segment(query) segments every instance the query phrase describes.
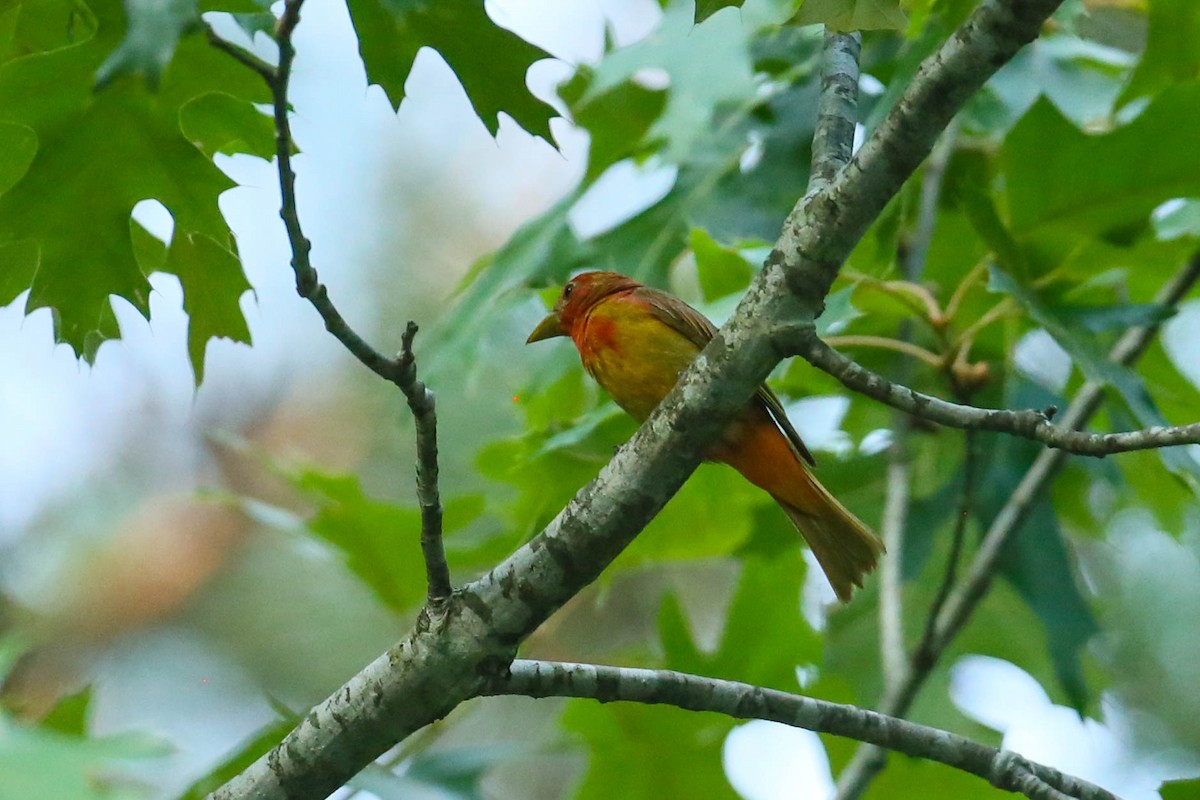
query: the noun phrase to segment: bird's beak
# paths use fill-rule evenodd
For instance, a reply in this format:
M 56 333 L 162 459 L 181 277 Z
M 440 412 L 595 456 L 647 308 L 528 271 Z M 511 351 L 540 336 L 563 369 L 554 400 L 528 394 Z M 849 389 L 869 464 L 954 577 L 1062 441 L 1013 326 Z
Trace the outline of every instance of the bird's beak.
M 557 312 L 553 312 L 548 315 L 536 326 L 527 339 L 527 344 L 555 337 L 568 335 L 562 326 L 562 322 Z

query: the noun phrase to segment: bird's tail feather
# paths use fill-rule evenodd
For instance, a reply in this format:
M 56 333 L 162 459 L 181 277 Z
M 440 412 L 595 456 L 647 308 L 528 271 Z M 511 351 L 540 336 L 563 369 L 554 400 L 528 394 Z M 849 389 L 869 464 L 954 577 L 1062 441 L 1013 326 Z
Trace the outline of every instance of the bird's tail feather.
M 811 491 L 804 492 L 806 509 L 801 509 L 776 495 L 775 498 L 790 519 L 804 537 L 840 600 L 845 603 L 850 600 L 854 587 L 862 587 L 864 577 L 875 568 L 879 557 L 884 551 L 884 544 L 870 529 L 841 504 L 812 474 L 804 470 Z

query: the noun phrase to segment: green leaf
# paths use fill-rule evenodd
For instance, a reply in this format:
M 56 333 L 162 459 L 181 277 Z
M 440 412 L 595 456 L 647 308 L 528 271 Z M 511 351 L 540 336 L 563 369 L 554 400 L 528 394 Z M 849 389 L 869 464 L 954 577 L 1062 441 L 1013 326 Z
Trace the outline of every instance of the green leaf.
M 664 110 L 650 130 L 649 138 L 663 140 L 662 154 L 669 162 L 677 163 L 686 157 L 694 144 L 708 129 L 713 108 L 722 102 L 739 102 L 754 95 L 755 89 L 748 47 L 750 32 L 737 14 L 724 14 L 708 19 L 702 24 L 694 24 L 693 5 L 685 0 L 674 0 L 666 8 L 658 26 L 652 34 L 632 45 L 610 52 L 593 70 L 593 77 L 580 101 L 584 103 L 631 80 L 640 72 L 651 69 L 664 71 L 669 79 L 669 96 Z
M 170 249 L 164 269 L 178 277 L 184 290 L 184 310 L 189 315 L 188 336 L 188 352 L 193 367 L 196 387 L 203 381 L 206 348 L 211 339 L 222 338 L 247 344 L 251 342 L 250 332 L 240 308 L 240 297 L 252 288 L 246 279 L 236 254 L 203 234 L 177 234 Z
M 1159 790 L 1162 800 L 1200 800 L 1200 777 L 1187 780 L 1166 781 L 1162 784 Z
M 482 800 L 486 796 L 482 791 L 481 782 L 490 768 L 522 754 L 524 747 L 515 744 L 502 743 L 495 744 L 424 751 L 412 757 L 402 777 L 443 790 L 462 800 Z
M 696 0 L 694 18 L 694 22 L 698 25 L 714 14 L 727 7 L 741 8 L 746 0 Z
M 158 199 L 174 218 L 174 236 L 164 267 L 181 276 L 214 272 L 221 281 L 198 280 L 202 293 L 184 300 L 193 325 L 204 335 L 210 332 L 231 333 L 229 303 L 236 304 L 245 280 L 230 280 L 230 232 L 217 207 L 217 197 L 234 184 L 180 132 L 180 108 L 200 95 L 218 91 L 250 102 L 268 99 L 258 77 L 196 36 L 181 39 L 155 93 L 139 80 L 117 79 L 101 92 L 92 94 L 93 74 L 123 38 L 123 13 L 117 0 L 95 0 L 93 17 L 77 4 L 66 8 L 57 0 L 30 0 L 21 5 L 21 19 L 35 18 L 38 25 L 16 26 L 16 49 L 33 53 L 0 64 L 0 122 L 22 126 L 35 134 L 38 148 L 25 174 L 0 197 L 0 248 L 20 254 L 18 278 L 0 278 L 3 295 L 30 288 L 26 314 L 43 307 L 53 309 L 56 339 L 70 344 L 80 355 L 91 360 L 102 342 L 119 334 L 109 296 L 121 296 L 148 318 L 150 285 L 135 256 L 130 224 L 131 209 L 141 200 Z M 42 27 L 75 33 L 64 42 L 55 42 Z M 218 245 L 197 248 L 197 237 L 204 237 Z M 30 275 L 30 248 L 35 254 L 35 271 Z M 194 358 L 202 351 L 192 334 Z M 203 365 L 194 361 L 195 373 L 202 374 Z M 0 0 L 0 14 L 11 3 Z M 53 43 L 54 49 L 35 50 Z
M 980 126 L 984 135 L 997 141 L 1043 96 L 1077 126 L 1090 126 L 1109 121 L 1112 107 L 1133 60 L 1125 51 L 1072 35 L 1049 35 L 1041 37 L 1022 49 L 987 83 L 986 87 L 970 105 L 975 119 L 966 128 L 975 134 Z
M 1200 540 L 1194 534 L 1177 540 L 1162 530 L 1162 526 L 1145 505 L 1139 505 L 1111 519 L 1104 547 L 1095 549 L 1088 560 L 1089 576 L 1097 582 L 1097 594 L 1105 629 L 1105 647 L 1101 652 L 1113 681 L 1114 694 L 1128 711 L 1136 732 L 1148 734 L 1145 740 L 1200 753 L 1200 727 L 1195 723 L 1200 712 L 1200 696 L 1190 690 L 1195 678 L 1195 665 L 1200 657 L 1200 643 L 1190 626 L 1178 624 L 1200 613 Z
M 436 347 L 461 358 L 473 355 L 484 337 L 494 330 L 492 322 L 499 312 L 512 310 L 515 305 L 529 299 L 527 294 L 516 290 L 526 287 L 565 282 L 570 271 L 582 263 L 588 251 L 575 235 L 568 222 L 569 210 L 581 194 L 577 189 L 539 217 L 525 224 L 513 234 L 504 246 L 478 263 L 464 281 L 464 288 L 456 304 L 438 326 Z M 457 359 L 436 358 L 432 361 L 434 370 L 447 368 L 448 363 Z
M 669 706 L 648 706 L 630 703 L 601 704 L 588 700 L 570 700 L 562 717 L 562 726 L 582 739 L 588 754 L 588 770 L 575 796 L 579 800 L 621 799 L 626 800 L 659 800 L 670 797 L 686 797 L 736 800 L 737 796 L 729 785 L 721 766 L 721 751 L 724 738 L 735 722 L 719 714 L 689 712 Z
M 705 301 L 710 302 L 746 289 L 754 273 L 753 267 L 736 249 L 724 247 L 716 242 L 707 232 L 700 228 L 693 228 L 689 237 L 689 245 L 695 255 L 699 279 Z
M 1007 191 L 1007 205 L 1014 233 L 1019 237 L 1049 226 L 1059 226 L 1077 234 L 1116 235 L 1146 226 L 1150 212 L 1170 198 L 1200 196 L 1200 154 L 1187 134 L 1200 100 L 1200 84 L 1186 84 L 1163 91 L 1135 120 L 1104 135 L 1087 135 L 1075 127 L 1047 100 L 1039 100 L 1014 128 L 1005 141 L 1001 158 Z
M 491 21 L 481 0 L 350 0 L 348 5 L 359 40 L 359 46 L 369 81 L 382 87 L 397 110 L 405 95 L 405 84 L 418 50 L 427 46 L 438 52 L 458 77 L 476 113 L 493 136 L 498 132 L 500 111 L 506 113 L 529 132 L 551 142 L 549 120 L 557 114 L 552 107 L 533 96 L 526 86 L 526 73 L 532 64 L 551 55 Z
M 120 44 L 99 67 L 96 73 L 96 87 L 102 89 L 123 75 L 141 75 L 151 87 L 157 87 L 163 71 L 171 60 L 181 36 L 201 23 L 196 0 L 126 0 L 127 31 Z
M 387 606 L 397 612 L 409 610 L 418 605 L 426 594 L 425 572 L 420 543 L 421 519 L 420 511 L 371 500 L 365 496 L 356 477 L 329 475 L 305 470 L 294 477 L 294 481 L 317 505 L 317 511 L 306 525 L 312 532 L 332 545 L 345 556 L 348 567 L 365 582 Z
M 1111 331 L 1123 331 L 1131 327 L 1148 325 L 1160 323 L 1174 314 L 1172 310 L 1156 304 L 1145 303 L 1104 306 L 1077 306 L 1061 305 L 1056 307 L 1057 314 L 1064 324 L 1072 329 L 1083 329 L 1093 333 L 1101 333 Z
M 39 726 L 44 729 L 54 731 L 71 736 L 82 737 L 86 736 L 88 731 L 87 720 L 92 697 L 92 688 L 88 686 L 78 692 L 62 698 L 46 716 L 40 721 Z
M 1173 83 L 1190 81 L 1200 77 L 1200 52 L 1195 45 L 1200 39 L 1200 6 L 1190 0 L 1153 0 L 1149 5 L 1147 43 L 1139 62 L 1118 102 L 1121 107 L 1136 99 L 1152 94 Z
M 647 88 L 632 80 L 625 81 L 598 93 L 588 92 L 595 75 L 590 68 L 584 66 L 579 68 L 571 79 L 559 86 L 559 95 L 567 104 L 576 125 L 588 131 L 590 135 L 587 170 L 584 179 L 584 184 L 590 184 L 612 165 L 626 158 L 640 158 L 654 149 L 648 139 L 648 134 L 656 120 L 661 116 L 668 100 L 668 90 Z
M 823 24 L 828 28 L 836 31 L 875 30 L 905 30 L 908 25 L 908 19 L 897 0 L 805 0 L 792 22 L 797 25 Z
M 217 153 L 227 154 L 244 153 L 253 155 L 270 160 L 275 154 L 274 127 L 273 118 L 239 99 L 223 93 L 209 93 L 185 104 L 180 111 L 179 123 L 184 135 L 210 159 Z

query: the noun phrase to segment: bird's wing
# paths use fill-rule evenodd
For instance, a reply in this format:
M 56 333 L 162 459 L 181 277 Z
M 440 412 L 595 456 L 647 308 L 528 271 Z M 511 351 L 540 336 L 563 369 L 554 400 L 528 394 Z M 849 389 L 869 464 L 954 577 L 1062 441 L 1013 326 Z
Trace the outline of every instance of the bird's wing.
M 633 293 L 643 301 L 654 316 L 685 337 L 699 349 L 703 349 L 716 333 L 717 327 L 702 314 L 677 297 L 650 287 L 640 286 Z M 765 407 L 776 424 L 786 437 L 798 456 L 810 465 L 815 466 L 815 460 L 788 418 L 780 401 L 773 391 L 764 384 L 756 391 L 756 397 Z

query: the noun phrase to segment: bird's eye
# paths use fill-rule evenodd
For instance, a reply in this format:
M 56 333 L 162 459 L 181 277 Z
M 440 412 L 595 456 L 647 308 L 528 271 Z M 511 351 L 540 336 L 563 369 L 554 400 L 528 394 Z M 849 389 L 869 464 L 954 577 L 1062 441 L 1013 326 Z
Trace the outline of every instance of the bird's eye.
M 571 296 L 574 286 L 575 285 L 571 283 L 569 283 L 564 286 L 562 294 L 563 298 L 568 298 Z

